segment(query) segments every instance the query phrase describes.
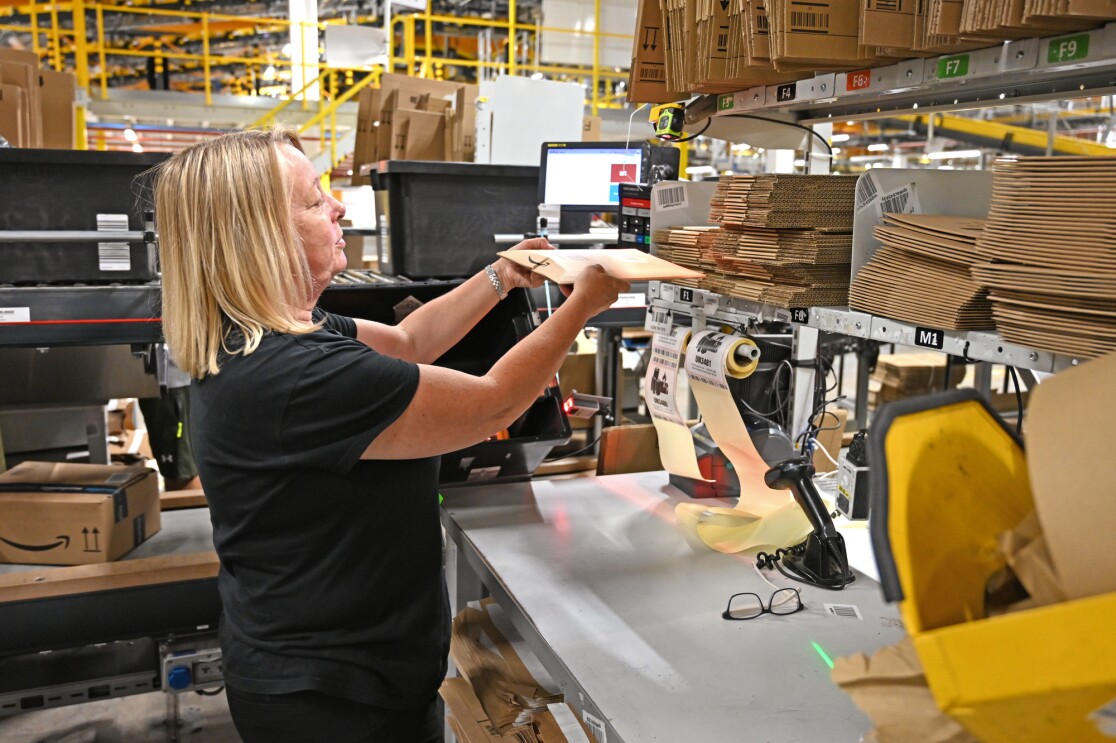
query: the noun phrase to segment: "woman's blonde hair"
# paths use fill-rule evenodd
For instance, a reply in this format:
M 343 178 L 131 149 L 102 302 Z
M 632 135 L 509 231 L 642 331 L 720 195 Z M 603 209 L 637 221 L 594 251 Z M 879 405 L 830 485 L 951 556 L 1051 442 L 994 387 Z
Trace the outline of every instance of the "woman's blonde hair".
M 158 166 L 154 197 L 162 273 L 162 319 L 164 335 L 175 363 L 195 379 L 218 373 L 220 352 L 249 354 L 256 349 L 266 332 L 307 333 L 319 326 L 296 319 L 311 294 L 311 275 L 295 229 L 290 206 L 291 184 L 281 163 L 280 147 L 285 144 L 304 151 L 296 132 L 283 128 L 234 132 L 194 145 Z

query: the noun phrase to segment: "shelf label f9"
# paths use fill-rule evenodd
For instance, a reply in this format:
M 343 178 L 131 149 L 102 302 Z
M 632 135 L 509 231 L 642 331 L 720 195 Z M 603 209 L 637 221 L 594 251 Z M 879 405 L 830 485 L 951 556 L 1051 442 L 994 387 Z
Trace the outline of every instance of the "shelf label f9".
M 1048 46 L 1047 63 L 1052 64 L 1083 60 L 1088 56 L 1090 38 L 1088 33 L 1051 39 Z
M 970 55 L 964 54 L 953 56 L 943 57 L 938 60 L 937 69 L 937 78 L 942 79 L 959 78 L 967 75 L 969 71 L 969 67 Z

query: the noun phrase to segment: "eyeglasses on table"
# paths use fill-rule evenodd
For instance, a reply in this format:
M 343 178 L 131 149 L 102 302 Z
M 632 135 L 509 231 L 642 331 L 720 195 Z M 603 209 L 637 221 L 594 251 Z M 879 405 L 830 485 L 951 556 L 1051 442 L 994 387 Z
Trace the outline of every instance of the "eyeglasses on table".
M 746 620 L 758 618 L 764 614 L 769 613 L 780 616 L 793 614 L 805 609 L 798 590 L 794 588 L 784 588 L 774 591 L 765 605 L 760 595 L 752 592 L 746 592 L 734 594 L 729 598 L 725 611 L 721 615 L 724 620 Z

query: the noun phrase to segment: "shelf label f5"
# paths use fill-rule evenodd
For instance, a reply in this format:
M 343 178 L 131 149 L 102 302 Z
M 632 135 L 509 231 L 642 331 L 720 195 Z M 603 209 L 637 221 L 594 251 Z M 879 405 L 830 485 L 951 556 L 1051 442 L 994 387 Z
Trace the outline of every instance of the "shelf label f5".
M 1082 60 L 1088 56 L 1090 38 L 1088 33 L 1057 38 L 1050 40 L 1048 48 L 1047 62 L 1051 64 Z
M 917 346 L 931 348 L 941 351 L 944 347 L 944 332 L 940 330 L 930 328 L 916 327 L 914 343 Z
M 938 60 L 937 71 L 937 78 L 942 79 L 959 78 L 967 75 L 969 71 L 969 63 L 970 55 L 964 54 L 953 56 L 943 57 Z

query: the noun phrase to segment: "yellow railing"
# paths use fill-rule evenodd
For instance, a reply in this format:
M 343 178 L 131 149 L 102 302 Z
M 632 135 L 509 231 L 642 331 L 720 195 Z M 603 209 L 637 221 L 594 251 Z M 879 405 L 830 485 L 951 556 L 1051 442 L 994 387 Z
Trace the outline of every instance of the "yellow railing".
M 159 8 L 160 0 L 134 0 L 128 5 L 78 0 L 68 3 L 47 3 L 31 0 L 10 10 L 29 17 L 29 25 L 0 24 L 0 31 L 30 34 L 32 50 L 58 71 L 72 66 L 80 88 L 101 99 L 108 99 L 110 56 L 154 59 L 158 65 L 176 65 L 179 71 L 202 71 L 201 91 L 207 105 L 213 105 L 214 69 L 223 65 L 245 66 L 261 79 L 272 76 L 280 85 L 288 67 L 293 75 L 296 62 L 276 54 L 215 53 L 210 39 L 220 30 L 250 29 L 255 32 L 287 33 L 300 27 L 314 26 L 315 33 L 324 30 L 326 23 L 309 24 L 278 18 L 266 18 Z M 623 95 L 600 90 L 602 80 L 627 78 L 627 72 L 600 68 L 602 39 L 631 39 L 628 35 L 600 32 L 601 0 L 594 0 L 594 31 L 517 24 L 515 0 L 510 0 L 507 19 L 460 18 L 432 13 L 429 1 L 426 10 L 393 17 L 388 36 L 388 61 L 386 67 L 347 71 L 351 76 L 363 75 L 359 82 L 331 100 L 318 100 L 317 111 L 299 131 L 319 126 L 330 129 L 331 159 L 336 164 L 336 114 L 339 106 L 350 99 L 364 86 L 377 84 L 382 71 L 400 71 L 416 76 L 433 77 L 436 66 L 496 70 L 511 75 L 541 73 L 558 78 L 592 80 L 586 102 L 595 114 L 602 108 L 623 106 Z M 491 28 L 507 34 L 486 51 L 490 58 L 506 53 L 506 59 L 498 61 L 444 57 L 435 53 L 433 24 L 449 27 Z M 539 64 L 539 40 L 543 32 L 590 36 L 593 40 L 593 64 L 589 66 Z M 106 38 L 106 22 L 125 15 L 166 20 L 176 25 L 197 24 L 197 29 L 187 33 L 166 28 L 169 24 L 151 24 L 152 47 L 143 49 L 125 46 Z M 315 60 L 302 63 L 306 78 L 314 77 L 253 125 L 277 121 L 279 114 L 297 101 L 304 112 L 314 104 L 304 93 L 333 79 L 337 69 Z M 86 148 L 85 108 L 78 106 L 77 122 L 79 147 Z M 179 38 L 201 43 L 201 53 L 192 53 L 172 45 Z M 420 61 L 416 48 L 416 23 L 423 23 L 423 49 Z M 92 41 L 86 29 L 86 12 L 92 13 L 97 22 Z M 520 34 L 527 32 L 526 62 L 520 61 Z M 62 26 L 63 15 L 71 17 L 73 29 Z

